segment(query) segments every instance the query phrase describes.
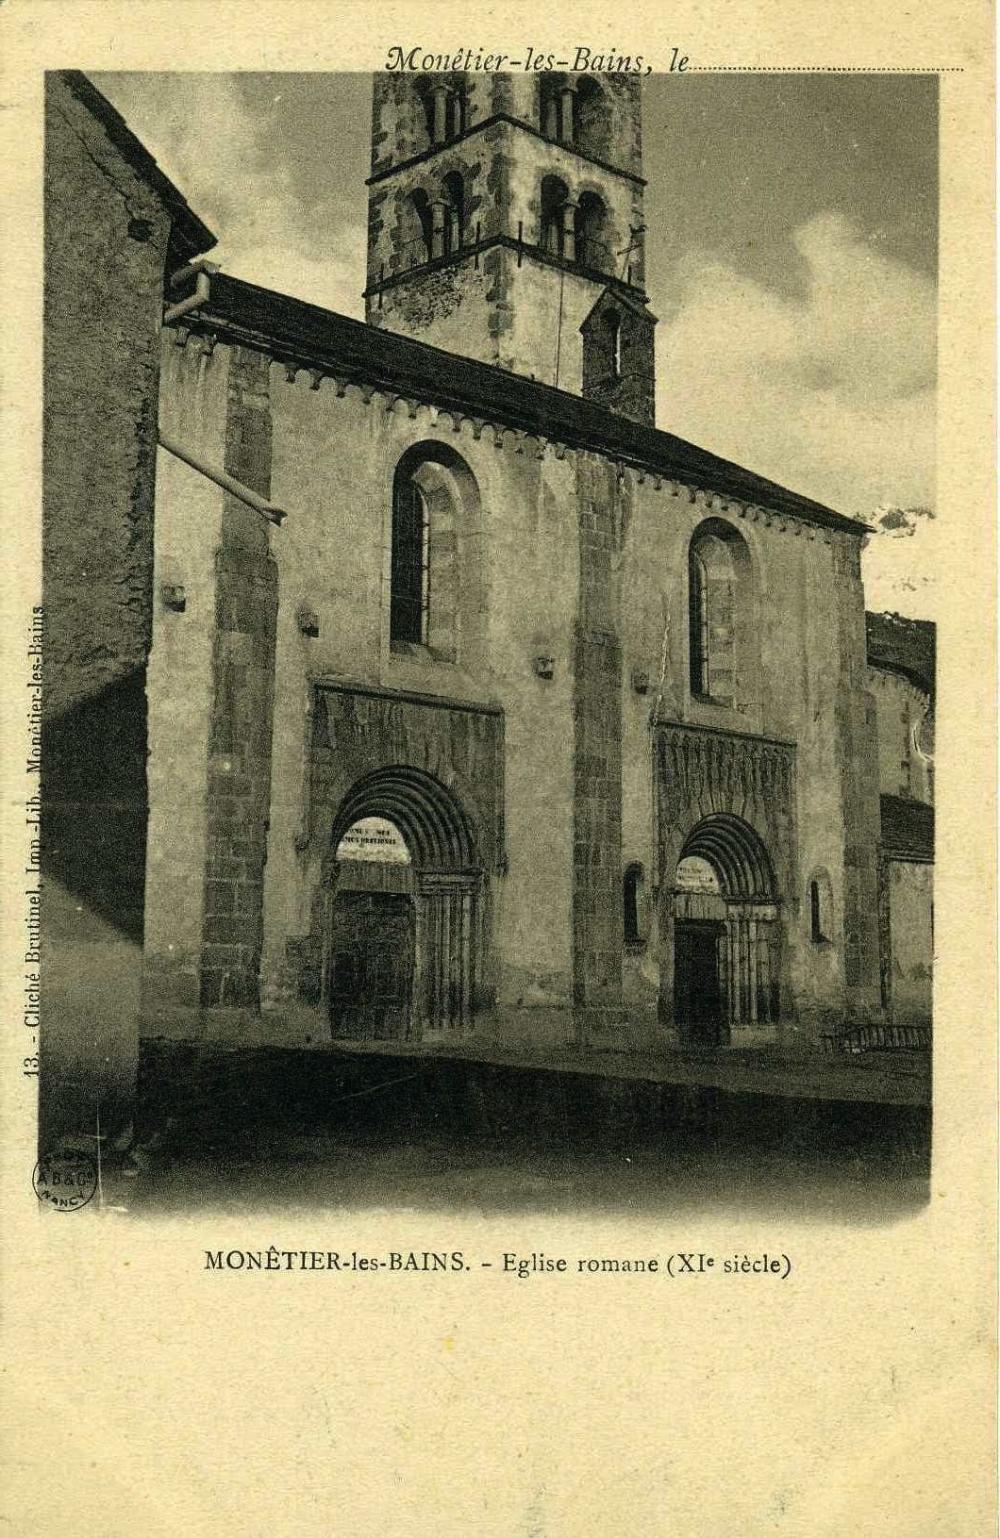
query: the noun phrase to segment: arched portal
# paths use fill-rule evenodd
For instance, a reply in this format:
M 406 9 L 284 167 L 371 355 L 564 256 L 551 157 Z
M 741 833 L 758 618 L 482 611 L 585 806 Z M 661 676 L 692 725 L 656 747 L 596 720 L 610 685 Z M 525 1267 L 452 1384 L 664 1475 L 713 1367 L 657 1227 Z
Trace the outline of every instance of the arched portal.
M 682 1043 L 712 1046 L 729 1044 L 734 1030 L 774 1025 L 779 1018 L 780 936 L 777 893 L 772 862 L 760 837 L 749 824 L 733 814 L 721 813 L 706 817 L 691 830 L 682 847 L 673 882 L 674 978 L 674 1017 Z
M 393 766 L 365 776 L 346 794 L 332 826 L 327 991 L 333 1036 L 360 1039 L 431 1039 L 464 1030 L 471 1026 L 482 945 L 480 899 L 482 873 L 475 827 L 454 793 L 434 776 L 410 766 Z

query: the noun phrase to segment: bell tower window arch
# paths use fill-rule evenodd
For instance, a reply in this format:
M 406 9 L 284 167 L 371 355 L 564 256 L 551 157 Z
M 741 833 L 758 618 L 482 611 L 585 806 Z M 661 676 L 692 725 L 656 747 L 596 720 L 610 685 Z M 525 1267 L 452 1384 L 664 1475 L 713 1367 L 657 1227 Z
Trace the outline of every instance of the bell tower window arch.
M 609 273 L 613 264 L 613 258 L 609 238 L 609 224 L 607 208 L 602 198 L 593 192 L 586 191 L 581 193 L 574 212 L 575 260 L 582 266 L 604 273 Z
M 573 206 L 570 202 L 569 188 L 562 179 L 553 175 L 545 175 L 541 183 L 541 217 L 540 244 L 543 251 L 551 256 L 572 260 L 574 253 L 574 241 Z

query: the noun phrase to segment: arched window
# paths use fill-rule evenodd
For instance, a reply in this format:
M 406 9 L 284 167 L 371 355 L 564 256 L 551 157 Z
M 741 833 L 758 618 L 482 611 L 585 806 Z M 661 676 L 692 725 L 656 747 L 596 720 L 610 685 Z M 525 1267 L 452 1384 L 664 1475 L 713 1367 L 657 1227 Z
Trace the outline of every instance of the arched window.
M 422 123 L 428 147 L 435 142 L 435 124 L 436 100 L 435 83 L 432 77 L 423 76 L 414 81 L 415 100 L 419 103 L 420 112 L 417 117 L 422 117 Z
M 553 141 L 569 145 L 574 143 L 576 130 L 576 115 L 575 106 L 577 87 L 574 77 L 561 73 L 547 72 L 539 75 L 538 98 L 538 125 L 541 133 Z
M 445 254 L 459 251 L 465 243 L 465 190 L 462 176 L 457 172 L 450 172 L 443 179 L 443 187 L 446 205 L 446 221 L 444 235 Z
M 566 206 L 570 194 L 565 183 L 558 177 L 548 175 L 542 178 L 541 189 L 541 248 L 550 255 L 560 257 L 573 255 L 566 248 Z
M 821 905 L 821 899 L 818 881 L 814 879 L 810 884 L 811 937 L 815 941 L 822 941 L 825 937 L 822 926 Z
M 693 694 L 704 696 L 709 695 L 709 668 L 710 662 L 707 566 L 702 552 L 692 545 L 689 555 L 689 627 L 690 687 Z
M 642 865 L 634 862 L 625 869 L 623 881 L 623 903 L 624 937 L 626 945 L 641 945 L 644 940 L 644 874 Z
M 410 475 L 397 476 L 393 500 L 391 566 L 390 641 L 397 643 L 425 644 L 428 637 L 429 609 L 429 521 L 427 504 L 423 493 Z
M 433 75 L 420 77 L 414 82 L 414 89 L 420 105 L 427 146 L 437 145 L 448 141 L 463 132 L 467 124 L 467 86 L 462 78 Z
M 751 684 L 749 601 L 749 555 L 739 534 L 720 520 L 712 519 L 697 529 L 689 548 L 688 593 L 689 645 L 689 678 L 692 695 L 730 706 L 745 704 Z
M 462 79 L 451 86 L 448 99 L 447 116 L 447 136 L 452 139 L 463 133 L 467 125 L 468 111 L 467 87 Z
M 577 149 L 598 159 L 611 160 L 614 141 L 614 130 L 613 117 L 607 91 L 598 80 L 590 76 L 583 76 L 578 82 L 575 97 L 575 120 L 573 141 Z
M 552 140 L 558 140 L 560 136 L 560 95 L 561 77 L 547 73 L 540 76 L 539 87 L 539 127 L 542 133 Z
M 613 264 L 613 258 L 607 238 L 607 218 L 605 204 L 597 194 L 585 191 L 580 197 L 575 213 L 575 260 L 582 265 L 604 272 L 610 272 Z
M 417 188 L 406 198 L 403 209 L 402 254 L 404 268 L 418 266 L 431 259 L 433 239 L 433 215 L 429 198 L 424 190 Z
M 473 677 L 485 669 L 487 611 L 484 560 L 483 510 L 476 481 L 464 459 L 443 442 L 427 440 L 408 449 L 396 467 L 392 493 L 388 609 L 388 645 L 398 652 L 416 651 L 427 660 L 449 663 L 459 662 Z
M 810 936 L 812 942 L 818 944 L 831 941 L 833 933 L 832 900 L 832 887 L 829 876 L 824 869 L 814 873 L 809 882 L 809 902 Z

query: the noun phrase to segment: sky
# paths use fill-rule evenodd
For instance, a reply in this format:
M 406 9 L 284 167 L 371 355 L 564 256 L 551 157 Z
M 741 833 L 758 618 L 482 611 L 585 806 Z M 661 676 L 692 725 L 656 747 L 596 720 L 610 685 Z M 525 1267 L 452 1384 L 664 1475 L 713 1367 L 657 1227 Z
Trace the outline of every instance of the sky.
M 648 292 L 657 327 L 657 425 L 877 528 L 862 559 L 868 606 L 935 619 L 938 524 L 934 516 L 937 209 L 937 81 L 932 76 L 651 76 L 642 86 Z M 365 74 L 176 74 L 97 74 L 93 78 L 220 240 L 214 255 L 235 276 L 362 318 L 371 83 Z

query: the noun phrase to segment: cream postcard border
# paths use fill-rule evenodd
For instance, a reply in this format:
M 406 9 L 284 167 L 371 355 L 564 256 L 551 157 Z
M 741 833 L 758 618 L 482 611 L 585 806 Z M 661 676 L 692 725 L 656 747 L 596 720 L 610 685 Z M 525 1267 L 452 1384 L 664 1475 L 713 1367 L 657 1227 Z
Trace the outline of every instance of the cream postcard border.
M 22 1485 L 11 1530 L 44 1535 L 268 1534 L 513 1535 L 669 1534 L 671 1538 L 755 1538 L 774 1529 L 803 1538 L 870 1532 L 894 1538 L 991 1533 L 996 1132 L 993 191 L 992 12 L 954 0 L 910 14 L 887 1 L 652 7 L 613 13 L 598 5 L 315 4 L 304 0 L 8 0 L 0 9 L 5 184 L 3 405 L 6 554 L 0 574 L 4 623 L 4 958 L 18 955 L 22 935 L 23 801 L 23 639 L 38 590 L 41 369 L 41 98 L 43 69 L 377 70 L 397 42 L 433 48 L 590 45 L 644 55 L 659 71 L 677 45 L 696 68 L 941 71 L 941 203 L 939 517 L 950 538 L 941 577 L 949 607 L 939 628 L 934 1125 L 932 1200 L 918 1216 L 879 1227 L 701 1217 L 656 1221 L 645 1215 L 486 1219 L 429 1212 L 267 1213 L 245 1218 L 44 1220 L 30 1188 L 35 1108 L 19 1072 L 20 970 L 3 967 L 3 1177 L 8 1456 Z M 247 1246 L 538 1249 L 571 1254 L 774 1245 L 796 1251 L 796 1276 L 780 1288 L 697 1289 L 620 1280 L 521 1281 L 490 1275 L 379 1280 L 206 1273 L 203 1249 Z

